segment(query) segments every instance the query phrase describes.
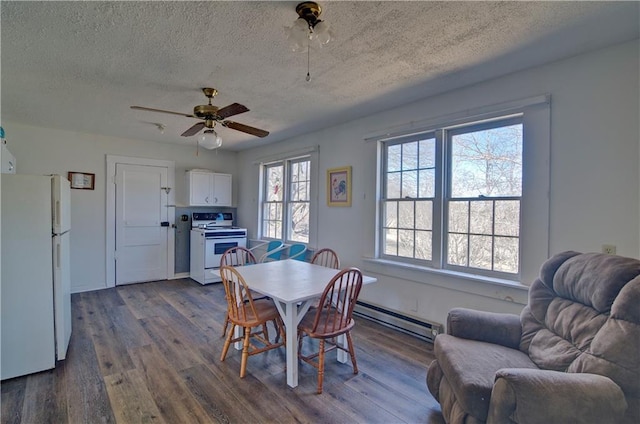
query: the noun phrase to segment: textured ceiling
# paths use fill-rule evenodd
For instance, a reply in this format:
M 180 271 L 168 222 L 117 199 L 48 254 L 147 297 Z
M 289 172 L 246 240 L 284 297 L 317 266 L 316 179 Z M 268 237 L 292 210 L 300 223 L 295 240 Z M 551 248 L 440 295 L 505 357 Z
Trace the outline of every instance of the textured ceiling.
M 1 2 L 1 119 L 41 126 L 134 139 L 194 145 L 195 139 L 178 136 L 197 121 L 191 118 L 129 109 L 130 104 L 191 114 L 194 105 L 207 103 L 200 89 L 209 85 L 220 91 L 213 104 L 221 107 L 234 102 L 246 105 L 250 111 L 230 119 L 267 130 L 272 134 L 262 140 L 227 128 L 218 129 L 226 149 L 239 150 L 280 140 L 384 110 L 434 94 L 604 46 L 638 38 L 639 2 L 378 2 L 324 1 L 322 18 L 329 24 L 336 38 L 324 48 L 310 51 L 311 82 L 306 82 L 307 54 L 291 52 L 282 28 L 296 20 L 295 1 L 267 2 L 154 2 Z M 162 135 L 154 123 L 167 126 Z

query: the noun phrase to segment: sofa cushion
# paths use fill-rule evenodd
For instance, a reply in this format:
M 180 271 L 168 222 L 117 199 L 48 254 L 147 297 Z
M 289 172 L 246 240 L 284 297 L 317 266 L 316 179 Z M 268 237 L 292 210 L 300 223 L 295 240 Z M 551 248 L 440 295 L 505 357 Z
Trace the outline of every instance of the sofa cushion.
M 494 382 L 495 373 L 502 368 L 538 368 L 527 355 L 518 350 L 484 342 L 458 338 L 445 334 L 437 335 L 437 343 L 435 343 L 435 355 L 444 375 L 455 393 L 455 397 L 460 406 L 465 412 L 481 421 L 485 421 L 488 413 L 490 397 Z

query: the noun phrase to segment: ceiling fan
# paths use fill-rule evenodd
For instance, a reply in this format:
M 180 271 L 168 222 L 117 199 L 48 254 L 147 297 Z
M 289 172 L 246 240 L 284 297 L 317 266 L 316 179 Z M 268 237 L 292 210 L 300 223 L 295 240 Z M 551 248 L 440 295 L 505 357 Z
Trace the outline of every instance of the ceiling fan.
M 165 113 L 177 115 L 192 118 L 202 119 L 203 121 L 197 123 L 181 134 L 181 136 L 186 137 L 193 136 L 206 127 L 205 133 L 212 133 L 217 137 L 213 129 L 218 122 L 225 127 L 259 137 L 266 137 L 270 132 L 233 121 L 225 120 L 228 117 L 249 111 L 247 107 L 238 103 L 231 104 L 222 108 L 212 105 L 212 98 L 219 93 L 215 88 L 203 88 L 202 91 L 208 99 L 208 105 L 198 105 L 194 107 L 193 114 L 188 114 L 139 106 L 131 106 L 131 109 Z M 215 148 L 221 145 L 220 140 Z

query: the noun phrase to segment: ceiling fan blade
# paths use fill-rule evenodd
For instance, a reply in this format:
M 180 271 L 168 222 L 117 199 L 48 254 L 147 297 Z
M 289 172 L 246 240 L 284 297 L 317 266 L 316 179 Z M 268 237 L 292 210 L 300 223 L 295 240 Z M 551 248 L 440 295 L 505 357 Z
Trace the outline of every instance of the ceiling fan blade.
M 270 132 L 260 129 L 256 128 L 246 125 L 232 121 L 225 121 L 221 124 L 226 127 L 259 137 L 266 137 Z
M 177 112 L 163 110 L 144 107 L 138 106 L 130 106 L 131 109 L 149 111 L 154 112 L 158 112 L 176 115 L 187 117 L 190 117 L 195 118 L 197 117 L 191 114 L 188 114 Z
M 187 137 L 194 135 L 200 131 L 201 129 L 205 127 L 205 122 L 198 122 L 183 133 L 180 136 Z
M 218 110 L 215 114 L 221 119 L 223 119 L 235 115 L 249 111 L 249 110 L 246 106 L 236 103 L 234 103 L 229 105 Z

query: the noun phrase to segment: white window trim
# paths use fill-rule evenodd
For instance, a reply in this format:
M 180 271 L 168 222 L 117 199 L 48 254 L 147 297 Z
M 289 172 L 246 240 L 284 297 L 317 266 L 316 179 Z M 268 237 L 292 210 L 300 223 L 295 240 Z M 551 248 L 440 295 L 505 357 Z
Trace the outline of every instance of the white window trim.
M 534 281 L 538 274 L 540 264 L 549 258 L 549 213 L 551 124 L 550 107 L 550 95 L 543 95 L 450 114 L 408 125 L 395 131 L 365 138 L 365 142 L 376 141 L 378 145 L 377 152 L 382 153 L 383 142 L 412 135 L 431 132 L 440 128 L 449 128 L 472 122 L 495 119 L 496 117 L 522 113 L 524 128 L 523 137 L 525 141 L 523 145 L 523 194 L 521 202 L 520 255 L 520 283 L 527 285 Z M 376 207 L 375 229 L 376 233 L 374 239 L 376 256 L 373 260 L 380 261 L 381 219 L 381 207 Z M 379 167 L 376 190 L 378 206 L 381 201 L 380 184 L 383 168 Z M 482 280 L 490 282 L 497 279 L 477 277 Z M 468 273 L 472 278 L 476 278 L 475 274 Z M 397 261 L 400 266 L 407 264 Z
M 365 257 L 363 260 L 365 264 L 363 270 L 375 275 L 401 279 L 418 283 L 449 289 L 453 289 L 467 293 L 472 293 L 476 295 L 526 305 L 528 300 L 528 286 L 519 282 L 448 270 L 438 269 L 383 259 Z M 491 290 L 486 289 L 491 286 Z

